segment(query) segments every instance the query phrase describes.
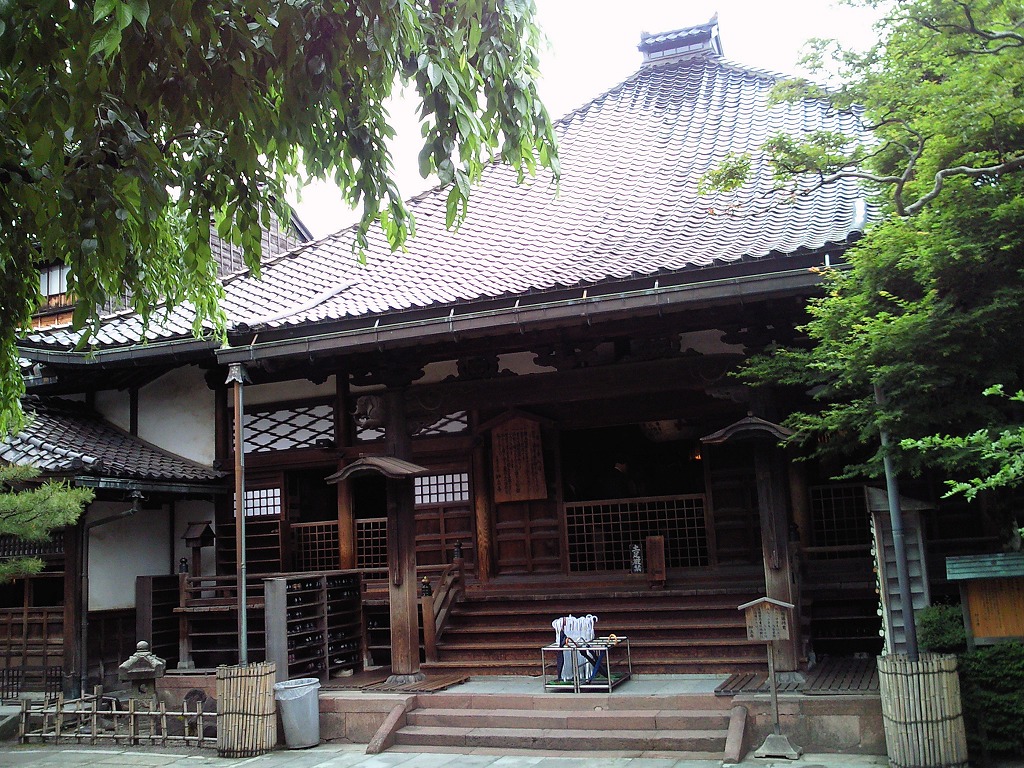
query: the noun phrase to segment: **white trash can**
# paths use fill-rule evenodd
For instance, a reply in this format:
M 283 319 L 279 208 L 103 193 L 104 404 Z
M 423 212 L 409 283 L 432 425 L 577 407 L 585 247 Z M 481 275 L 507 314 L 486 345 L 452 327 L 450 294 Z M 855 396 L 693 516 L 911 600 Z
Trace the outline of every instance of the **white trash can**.
M 289 749 L 296 749 L 312 747 L 319 745 L 319 709 L 318 692 L 321 684 L 318 678 L 299 678 L 274 684 L 274 695 L 279 704 L 286 744 Z

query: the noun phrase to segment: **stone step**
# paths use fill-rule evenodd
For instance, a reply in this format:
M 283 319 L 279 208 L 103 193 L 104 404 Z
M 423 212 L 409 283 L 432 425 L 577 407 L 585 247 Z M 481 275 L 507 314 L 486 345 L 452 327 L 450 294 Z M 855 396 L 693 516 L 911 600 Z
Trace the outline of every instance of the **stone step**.
M 630 710 L 558 709 L 505 709 L 483 710 L 459 708 L 441 708 L 429 707 L 409 712 L 408 725 L 439 727 L 604 730 L 724 730 L 728 728 L 729 713 L 721 710 L 694 710 L 688 711 L 645 709 Z
M 459 687 L 435 693 L 420 699 L 423 709 L 499 710 L 524 711 L 616 711 L 660 710 L 666 712 L 674 711 L 683 714 L 687 712 L 716 713 L 727 718 L 732 708 L 732 700 L 727 697 L 719 697 L 709 693 L 632 694 L 628 685 L 618 689 L 612 694 L 592 693 L 570 695 L 541 691 L 539 678 L 536 693 L 503 693 L 473 694 L 459 693 Z
M 723 729 L 705 730 L 662 730 L 640 731 L 621 729 L 566 729 L 481 727 L 476 728 L 406 725 L 395 734 L 397 744 L 425 747 L 498 748 L 576 751 L 583 753 L 623 750 L 724 753 L 727 732 Z

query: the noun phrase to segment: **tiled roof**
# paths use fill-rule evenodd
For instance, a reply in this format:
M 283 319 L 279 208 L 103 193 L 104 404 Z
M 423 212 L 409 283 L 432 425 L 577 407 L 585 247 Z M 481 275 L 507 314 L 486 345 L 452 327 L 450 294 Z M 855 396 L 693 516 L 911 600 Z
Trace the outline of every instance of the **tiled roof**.
M 698 196 L 697 180 L 730 153 L 749 152 L 756 158 L 758 146 L 775 132 L 859 131 L 854 114 L 833 112 L 822 101 L 768 107 L 772 76 L 708 55 L 643 68 L 623 83 L 562 119 L 558 124 L 562 177 L 557 187 L 546 172 L 519 186 L 511 169 L 493 164 L 472 194 L 468 218 L 456 233 L 445 229 L 446 190 L 436 189 L 411 200 L 417 231 L 406 252 L 391 253 L 382 235 L 372 232 L 365 266 L 358 262 L 352 251 L 352 229 L 301 246 L 264 264 L 262 281 L 242 273 L 226 278 L 224 307 L 231 326 L 280 327 L 375 316 L 426 307 L 442 312 L 460 304 L 637 279 L 691 273 L 720 265 L 759 261 L 846 242 L 865 223 L 862 195 L 853 181 L 839 183 L 787 201 L 770 196 L 771 171 L 755 164 L 755 178 L 736 193 Z M 126 314 L 106 320 L 96 339 L 100 346 L 121 346 L 141 337 L 141 326 L 134 316 Z M 148 341 L 190 337 L 191 312 L 184 307 L 148 330 Z M 78 337 L 64 328 L 32 333 L 28 343 L 70 348 Z
M 178 482 L 213 481 L 223 476 L 216 470 L 159 448 L 114 426 L 80 403 L 53 398 L 26 397 L 23 402 L 28 422 L 22 431 L 0 442 L 0 460 L 10 464 L 35 466 L 44 472 L 59 474 L 71 473 L 140 480 Z

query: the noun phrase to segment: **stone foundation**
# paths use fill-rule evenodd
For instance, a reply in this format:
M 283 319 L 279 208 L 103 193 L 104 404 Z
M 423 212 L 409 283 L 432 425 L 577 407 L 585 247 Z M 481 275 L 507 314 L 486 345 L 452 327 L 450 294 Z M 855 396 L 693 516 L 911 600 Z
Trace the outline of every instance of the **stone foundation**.
M 365 744 L 369 743 L 397 704 L 401 704 L 416 696 L 413 694 L 378 694 L 362 693 L 342 694 L 334 692 L 320 695 L 320 736 L 323 741 L 335 741 Z
M 779 694 L 779 712 L 781 729 L 793 745 L 799 745 L 805 752 L 885 755 L 886 747 L 879 695 L 794 695 Z M 748 712 L 744 745 L 745 752 L 756 749 L 773 730 L 770 696 L 760 694 L 734 696 L 734 704 L 747 707 Z

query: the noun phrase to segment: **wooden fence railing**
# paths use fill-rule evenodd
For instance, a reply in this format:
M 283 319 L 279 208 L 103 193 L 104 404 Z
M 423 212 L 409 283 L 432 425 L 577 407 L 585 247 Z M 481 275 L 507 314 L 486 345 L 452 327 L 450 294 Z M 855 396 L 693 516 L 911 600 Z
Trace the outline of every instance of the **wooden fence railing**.
M 55 743 L 149 745 L 216 746 L 216 712 L 204 712 L 200 701 L 192 711 L 185 703 L 181 711 L 167 709 L 163 702 L 155 707 L 130 698 L 126 703 L 112 697 L 104 697 L 98 685 L 93 694 L 76 699 L 65 699 L 62 695 L 40 704 L 23 699 L 20 722 L 20 741 L 25 744 L 34 741 Z
M 453 605 L 462 593 L 464 585 L 461 559 L 456 559 L 441 571 L 436 592 L 421 595 L 421 607 L 425 657 L 428 662 L 437 661 L 437 641 L 443 633 Z M 429 579 L 429 575 L 423 577 Z

